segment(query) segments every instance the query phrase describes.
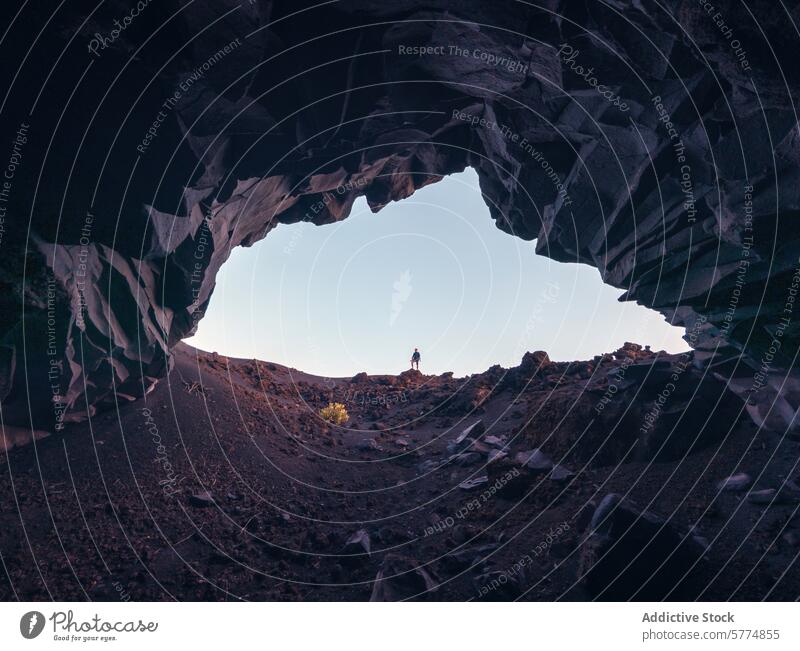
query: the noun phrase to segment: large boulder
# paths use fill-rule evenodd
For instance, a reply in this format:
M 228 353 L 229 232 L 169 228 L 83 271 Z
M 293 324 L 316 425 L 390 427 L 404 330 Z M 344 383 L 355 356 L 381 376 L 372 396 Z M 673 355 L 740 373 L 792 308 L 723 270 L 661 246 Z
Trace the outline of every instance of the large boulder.
M 696 574 L 703 564 L 706 549 L 702 541 L 691 533 L 680 533 L 673 524 L 648 511 L 642 511 L 616 494 L 609 494 L 601 502 L 595 511 L 581 546 L 579 575 L 585 588 L 592 599 L 612 601 L 635 601 L 690 600 L 697 589 Z

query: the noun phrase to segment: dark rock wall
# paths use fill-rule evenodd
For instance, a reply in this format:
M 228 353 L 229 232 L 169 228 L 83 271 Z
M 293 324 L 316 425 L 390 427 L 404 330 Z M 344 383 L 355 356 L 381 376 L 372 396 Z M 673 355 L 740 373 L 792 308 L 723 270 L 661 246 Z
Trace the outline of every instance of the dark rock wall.
M 192 331 L 211 298 L 216 273 L 234 246 L 251 245 L 279 223 L 327 223 L 345 218 L 357 196 L 365 195 L 374 211 L 468 165 L 477 169 L 487 204 L 499 229 L 536 242 L 539 253 L 560 261 L 592 264 L 606 281 L 685 328 L 697 361 L 732 383 L 757 421 L 783 428 L 792 421 L 800 396 L 795 368 L 800 310 L 794 304 L 800 251 L 797 98 L 798 3 L 763 0 L 707 3 L 598 0 L 392 1 L 361 0 L 321 3 L 216 0 L 85 3 L 69 0 L 53 15 L 38 6 L 5 7 L 1 165 L 17 160 L 2 200 L 0 374 L 4 422 L 50 428 L 147 391 L 168 368 L 170 348 Z

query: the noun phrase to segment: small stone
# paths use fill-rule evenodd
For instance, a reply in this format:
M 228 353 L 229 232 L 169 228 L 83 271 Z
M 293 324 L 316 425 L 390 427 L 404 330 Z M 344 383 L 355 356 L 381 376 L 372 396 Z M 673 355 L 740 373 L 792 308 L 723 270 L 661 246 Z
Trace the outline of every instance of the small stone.
M 448 455 L 452 456 L 458 454 L 462 451 L 471 447 L 475 443 L 474 439 L 468 439 L 463 442 L 457 444 L 454 440 L 447 444 L 446 451 Z
M 470 426 L 463 430 L 461 433 L 453 442 L 457 446 L 465 443 L 468 439 L 479 437 L 485 430 L 482 420 L 478 420 Z
M 370 451 L 379 449 L 379 445 L 375 439 L 363 439 L 356 444 L 356 449 L 363 451 Z
M 367 531 L 362 529 L 351 535 L 344 545 L 344 552 L 349 555 L 371 555 L 371 544 L 370 537 Z
M 508 454 L 501 450 L 491 450 L 488 455 L 487 463 L 491 463 L 503 460 L 503 459 L 507 458 Z
M 543 472 L 551 470 L 554 466 L 553 461 L 538 448 L 531 451 L 521 452 L 514 457 L 516 463 L 534 471 Z
M 549 479 L 557 482 L 562 481 L 566 481 L 573 477 L 574 473 L 564 466 L 556 464 L 553 467 L 549 475 Z
M 399 601 L 413 599 L 424 599 L 438 589 L 438 584 L 431 574 L 423 567 L 419 566 L 415 561 L 397 554 L 388 554 L 375 578 L 370 601 L 375 602 Z
M 489 446 L 480 441 L 474 441 L 467 449 L 471 451 L 479 453 L 483 455 L 487 455 L 496 448 L 494 448 Z
M 779 490 L 772 488 L 754 491 L 750 491 L 747 496 L 748 501 L 755 504 L 769 504 L 773 505 L 784 504 L 790 504 L 798 501 L 797 496 L 790 491 L 786 489 Z
M 769 504 L 778 502 L 778 492 L 774 489 L 763 489 L 765 490 L 750 491 L 747 496 L 748 501 L 755 504 Z
M 490 446 L 498 448 L 503 448 L 506 443 L 506 439 L 492 435 L 488 435 L 482 439 L 482 442 Z
M 410 441 L 407 439 L 402 437 L 398 437 L 398 438 L 394 440 L 397 445 L 402 447 L 406 447 L 410 445 Z
M 209 507 L 214 505 L 214 500 L 211 492 L 207 491 L 203 491 L 198 493 L 190 495 L 189 500 L 189 504 L 192 506 L 201 508 L 205 507 Z
M 466 491 L 470 491 L 478 488 L 488 483 L 488 476 L 482 476 L 466 480 L 459 484 L 458 487 Z
M 717 489 L 721 491 L 739 492 L 747 489 L 750 485 L 752 481 L 750 476 L 745 473 L 740 473 L 728 477 L 717 484 Z

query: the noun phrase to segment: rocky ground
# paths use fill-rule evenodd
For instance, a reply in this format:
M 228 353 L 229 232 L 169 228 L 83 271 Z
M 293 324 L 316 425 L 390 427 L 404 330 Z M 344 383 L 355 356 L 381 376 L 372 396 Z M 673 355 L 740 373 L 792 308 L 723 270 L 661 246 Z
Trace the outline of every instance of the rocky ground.
M 399 375 L 320 378 L 271 363 L 231 359 L 178 346 L 174 371 L 143 400 L 128 402 L 51 437 L 1 455 L 0 598 L 30 600 L 380 600 L 797 599 L 800 593 L 797 463 L 800 444 L 757 429 L 718 382 L 693 369 L 691 355 L 666 355 L 629 344 L 612 354 L 584 362 L 552 363 L 544 353 L 528 353 L 516 369 L 495 367 L 466 379 L 408 371 Z M 331 401 L 344 403 L 350 419 L 338 428 L 321 420 L 319 410 Z

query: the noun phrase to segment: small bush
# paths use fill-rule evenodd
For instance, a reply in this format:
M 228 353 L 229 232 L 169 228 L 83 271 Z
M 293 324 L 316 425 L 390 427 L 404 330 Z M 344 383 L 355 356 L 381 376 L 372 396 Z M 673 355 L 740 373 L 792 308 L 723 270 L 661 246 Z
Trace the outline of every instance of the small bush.
M 342 403 L 336 403 L 330 402 L 328 406 L 320 410 L 321 417 L 328 422 L 337 425 L 341 425 L 348 420 L 349 416 L 345 407 Z

